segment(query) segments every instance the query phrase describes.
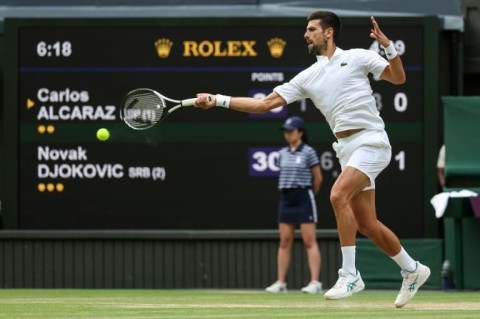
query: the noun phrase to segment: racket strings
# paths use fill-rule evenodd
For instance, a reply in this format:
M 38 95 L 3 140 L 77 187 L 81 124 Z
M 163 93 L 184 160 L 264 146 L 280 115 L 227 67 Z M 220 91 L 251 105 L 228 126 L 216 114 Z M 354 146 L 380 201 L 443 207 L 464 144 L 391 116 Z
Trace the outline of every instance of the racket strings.
M 128 94 L 124 100 L 122 110 L 123 110 L 122 117 L 127 124 L 133 128 L 138 129 L 146 129 L 151 127 L 157 123 L 162 118 L 166 106 L 164 101 L 160 97 L 150 90 L 137 90 Z

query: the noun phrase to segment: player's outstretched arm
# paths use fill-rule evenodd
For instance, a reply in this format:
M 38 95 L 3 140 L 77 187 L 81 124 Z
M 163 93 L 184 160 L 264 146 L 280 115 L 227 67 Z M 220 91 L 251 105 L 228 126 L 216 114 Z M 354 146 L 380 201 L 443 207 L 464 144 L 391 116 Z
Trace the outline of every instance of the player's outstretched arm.
M 233 110 L 250 113 L 265 113 L 273 109 L 288 103 L 276 92 L 273 92 L 262 99 L 247 97 L 228 97 L 210 94 L 208 93 L 201 93 L 197 94 L 197 99 L 194 106 L 203 109 L 208 109 L 217 106 L 222 106 L 227 107 Z M 228 100 L 228 104 L 224 105 L 224 100 Z
M 401 59 L 397 54 L 393 44 L 382 32 L 373 16 L 371 17 L 372 27 L 370 37 L 378 41 L 385 49 L 386 54 L 389 61 L 389 66 L 386 67 L 382 74 L 380 78 L 394 84 L 402 84 L 406 82 L 406 78 L 403 66 Z

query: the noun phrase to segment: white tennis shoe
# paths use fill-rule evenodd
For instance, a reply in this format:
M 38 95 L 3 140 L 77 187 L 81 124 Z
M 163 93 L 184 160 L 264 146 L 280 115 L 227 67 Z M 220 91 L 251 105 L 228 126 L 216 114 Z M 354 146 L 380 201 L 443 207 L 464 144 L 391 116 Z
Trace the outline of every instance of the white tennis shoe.
M 401 271 L 401 275 L 404 277 L 401 288 L 399 292 L 395 301 L 395 306 L 398 308 L 405 306 L 414 296 L 420 287 L 426 282 L 429 277 L 431 272 L 429 268 L 417 261 L 417 267 L 415 271 L 411 272 L 404 270 Z
M 285 282 L 281 282 L 277 281 L 265 289 L 267 292 L 274 293 L 287 293 L 287 285 Z
M 321 293 L 322 291 L 322 283 L 315 280 L 313 281 L 312 281 L 306 286 L 301 289 L 301 290 L 303 293 L 314 294 Z
M 325 294 L 323 298 L 333 300 L 340 299 L 352 296 L 354 294 L 364 290 L 365 286 L 358 269 L 356 275 L 350 273 L 343 269 L 339 269 L 338 273 L 339 277 L 335 285 L 329 290 Z

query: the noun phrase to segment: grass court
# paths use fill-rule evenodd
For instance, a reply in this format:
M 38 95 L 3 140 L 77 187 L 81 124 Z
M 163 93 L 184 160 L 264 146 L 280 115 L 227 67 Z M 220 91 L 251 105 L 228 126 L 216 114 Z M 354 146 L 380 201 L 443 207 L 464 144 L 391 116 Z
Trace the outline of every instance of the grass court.
M 324 300 L 322 295 L 307 295 L 293 291 L 286 294 L 268 294 L 262 291 L 216 290 L 114 290 L 16 289 L 0 289 L 0 318 L 41 318 L 50 319 L 67 318 L 72 319 L 87 318 L 91 319 L 108 318 L 133 318 L 144 319 L 151 318 L 174 319 L 205 319 L 214 318 L 223 319 L 246 318 L 250 319 L 305 318 L 347 318 L 351 319 L 362 318 L 376 319 L 385 318 L 456 318 L 480 318 L 480 292 L 460 292 L 420 291 L 411 303 L 400 309 L 396 309 L 393 304 L 397 291 L 365 291 L 345 300 L 333 301 Z

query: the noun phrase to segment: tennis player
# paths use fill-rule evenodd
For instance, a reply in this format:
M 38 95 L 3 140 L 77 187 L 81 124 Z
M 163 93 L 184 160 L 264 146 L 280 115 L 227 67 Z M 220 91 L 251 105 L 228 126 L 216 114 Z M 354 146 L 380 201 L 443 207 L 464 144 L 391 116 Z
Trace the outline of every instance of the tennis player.
M 326 11 L 313 12 L 307 19 L 308 22 L 304 36 L 310 53 L 317 56 L 317 62 L 297 75 L 289 82 L 274 88 L 273 92 L 263 99 L 243 97 L 232 97 L 205 93 L 197 95 L 196 106 L 205 109 L 216 106 L 227 107 L 237 111 L 256 113 L 261 113 L 303 98 L 310 98 L 314 104 L 324 115 L 337 141 L 333 145 L 340 162 L 342 170 L 331 190 L 330 200 L 335 212 L 343 259 L 337 283 L 325 295 L 325 299 L 338 299 L 348 297 L 364 289 L 365 285 L 355 265 L 355 247 L 357 230 L 374 242 L 383 252 L 389 256 L 400 266 L 403 282 L 395 302 L 395 307 L 402 307 L 409 302 L 430 275 L 430 269 L 414 259 L 405 251 L 396 235 L 377 219 L 375 204 L 375 179 L 391 160 L 391 148 L 388 137 L 384 129 L 384 123 L 377 110 L 368 77 L 369 72 L 377 79 L 384 80 L 394 84 L 403 84 L 406 79 L 401 59 L 393 44 L 381 30 L 373 17 L 371 17 L 372 28 L 369 36 L 378 41 L 384 49 L 388 61 L 372 51 L 361 49 L 343 50 L 335 45 L 341 31 L 341 22 L 336 14 Z
M 322 182 L 322 176 L 318 157 L 314 149 L 308 145 L 308 139 L 303 119 L 297 116 L 289 117 L 282 127 L 284 131 L 284 136 L 288 146 L 281 149 L 278 163 L 280 168 L 279 183 L 280 196 L 278 220 L 279 225 L 280 241 L 277 257 L 277 281 L 265 289 L 269 292 L 276 293 L 287 292 L 286 277 L 290 261 L 292 246 L 294 239 L 294 232 L 296 225 L 300 225 L 303 242 L 306 249 L 311 276 L 310 284 L 302 288 L 302 292 L 314 294 L 322 292 L 322 285 L 319 278 L 321 259 L 316 237 L 316 224 L 318 219 L 314 194 L 318 193 Z

